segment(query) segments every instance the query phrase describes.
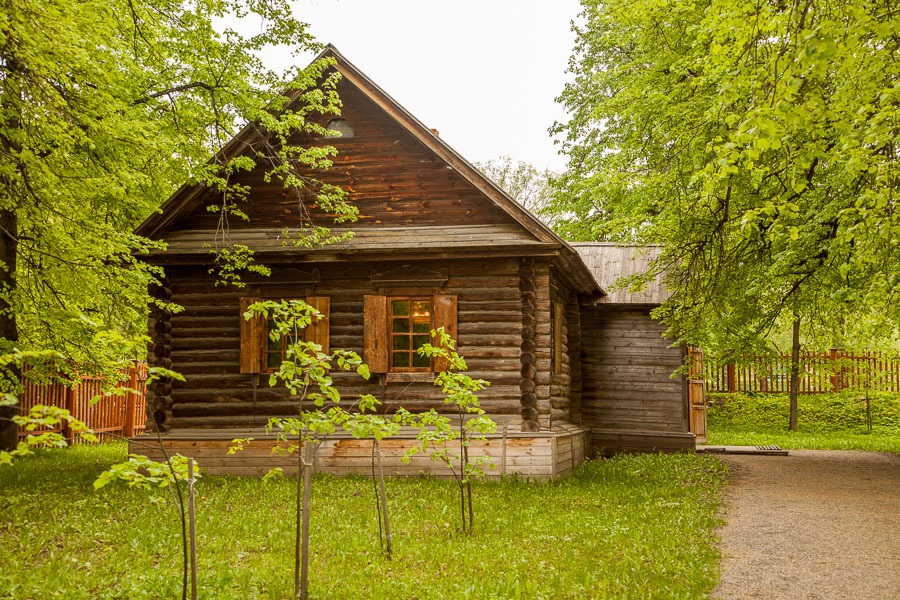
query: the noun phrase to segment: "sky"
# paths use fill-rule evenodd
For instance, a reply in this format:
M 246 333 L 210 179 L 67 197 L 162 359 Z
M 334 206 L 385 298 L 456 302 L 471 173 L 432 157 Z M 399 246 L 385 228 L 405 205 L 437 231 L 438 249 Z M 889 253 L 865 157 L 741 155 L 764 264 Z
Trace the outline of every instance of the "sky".
M 544 169 L 563 170 L 565 163 L 547 130 L 557 120 L 565 120 L 565 111 L 553 99 L 560 94 L 567 79 L 566 70 L 575 40 L 570 25 L 580 11 L 578 0 L 294 0 L 293 7 L 297 18 L 310 24 L 310 31 L 320 43 L 332 43 L 342 54 L 425 125 L 439 130 L 441 138 L 471 162 L 482 162 L 506 155 Z M 267 56 L 266 63 L 275 68 L 287 57 Z

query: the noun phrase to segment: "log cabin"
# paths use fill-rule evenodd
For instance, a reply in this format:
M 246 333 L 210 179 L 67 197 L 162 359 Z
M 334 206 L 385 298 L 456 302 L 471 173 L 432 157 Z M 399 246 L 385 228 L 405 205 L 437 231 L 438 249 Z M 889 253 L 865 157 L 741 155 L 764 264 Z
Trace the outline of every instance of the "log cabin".
M 281 349 L 268 344 L 265 330 L 240 316 L 257 299 L 304 298 L 325 316 L 306 336 L 326 348 L 354 350 L 364 357 L 373 375 L 368 382 L 355 374 L 334 373 L 335 380 L 345 399 L 371 392 L 389 413 L 401 405 L 412 412 L 445 408 L 440 391 L 433 385 L 437 364 L 413 352 L 427 337 L 421 332 L 442 326 L 454 337 L 472 375 L 492 383 L 480 396 L 481 407 L 498 423 L 497 433 L 472 448 L 494 458 L 489 476 L 514 475 L 544 480 L 566 475 L 592 452 L 693 449 L 682 378 L 668 378 L 684 358 L 681 348 L 670 346 L 648 313 L 652 298 L 643 304 L 605 292 L 604 283 L 615 279 L 598 256 L 619 251 L 611 245 L 570 245 L 512 199 L 374 83 L 331 45 L 323 51 L 341 76 L 337 90 L 342 102 L 341 116 L 312 115 L 342 137 L 301 140 L 308 145 L 333 145 L 338 152 L 330 169 L 314 174 L 322 182 L 342 187 L 359 210 L 358 222 L 331 227 L 334 233 L 353 230 L 353 238 L 316 248 L 283 244 L 282 234 L 299 212 L 296 198 L 262 177 L 262 166 L 239 177 L 250 193 L 243 208 L 250 220 L 231 223 L 230 239 L 253 250 L 258 261 L 272 268 L 270 277 L 245 278 L 246 288 L 215 286 L 209 247 L 217 229 L 217 215 L 206 210 L 215 193 L 201 185 L 184 185 L 135 231 L 138 235 L 167 242 L 165 250 L 153 250 L 142 259 L 162 268 L 165 276 L 151 290 L 155 297 L 184 307 L 180 312 L 151 307 L 149 362 L 182 373 L 186 381 L 157 380 L 148 390 L 148 427 L 157 429 L 164 449 L 196 458 L 207 473 L 260 474 L 277 465 L 290 471 L 296 460 L 271 455 L 273 436 L 263 430 L 269 417 L 296 414 L 296 404 L 284 389 L 268 386 L 268 375 L 281 361 Z M 368 471 L 372 442 L 338 434 L 323 441 L 316 455 L 316 469 L 337 474 Z M 419 455 L 407 464 L 398 459 L 414 442 L 412 433 L 403 433 L 382 442 L 386 472 L 393 475 L 442 474 L 443 466 Z M 132 440 L 132 450 L 160 458 L 156 432 Z M 245 151 L 256 129 L 246 128 L 222 151 L 233 156 Z M 242 453 L 226 455 L 231 439 L 250 436 L 256 440 Z

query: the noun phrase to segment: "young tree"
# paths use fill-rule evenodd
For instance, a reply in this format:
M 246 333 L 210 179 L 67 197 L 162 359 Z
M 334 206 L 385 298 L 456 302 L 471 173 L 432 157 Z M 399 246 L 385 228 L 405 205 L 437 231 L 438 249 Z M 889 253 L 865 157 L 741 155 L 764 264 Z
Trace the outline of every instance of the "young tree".
M 678 338 L 713 349 L 746 348 L 762 339 L 782 313 L 786 322 L 812 323 L 825 316 L 835 325 L 842 317 L 850 329 L 862 314 L 895 332 L 900 312 L 900 274 L 897 141 L 900 137 L 900 64 L 896 59 L 900 13 L 889 0 L 851 0 L 839 3 L 825 0 L 714 0 L 658 2 L 650 0 L 584 0 L 584 24 L 576 28 L 577 42 L 570 66 L 575 77 L 559 98 L 572 114 L 569 122 L 555 127 L 564 137 L 570 165 L 554 200 L 554 210 L 571 212 L 562 229 L 575 238 L 664 244 L 656 269 L 664 272 L 672 297 L 658 312 Z
M 435 378 L 434 385 L 440 387 L 445 397 L 443 401 L 455 411 L 455 425 L 451 418 L 433 409 L 413 416 L 401 408 L 398 413 L 405 424 L 415 425 L 420 430 L 416 440 L 422 445 L 411 448 L 404 457 L 405 462 L 418 452 L 427 453 L 431 459 L 444 463 L 450 471 L 458 487 L 460 498 L 461 532 L 471 534 L 474 516 L 472 480 L 484 475 L 484 467 L 493 468 L 493 462 L 487 455 L 470 456 L 469 448 L 473 440 L 486 441 L 486 435 L 496 432 L 496 424 L 480 406 L 477 393 L 491 384 L 487 381 L 472 378 L 464 373 L 468 368 L 465 359 L 456 352 L 456 343 L 443 328 L 430 331 L 436 344 L 426 344 L 417 350 L 421 355 L 444 360 L 449 367 Z M 456 453 L 450 444 L 457 444 L 459 449 Z

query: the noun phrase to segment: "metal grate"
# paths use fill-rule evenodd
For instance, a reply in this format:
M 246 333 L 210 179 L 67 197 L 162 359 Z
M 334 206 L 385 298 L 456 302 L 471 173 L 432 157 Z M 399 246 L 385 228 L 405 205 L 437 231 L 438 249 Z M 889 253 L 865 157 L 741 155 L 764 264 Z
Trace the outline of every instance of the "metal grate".
M 756 449 L 762 451 L 780 451 L 782 450 L 779 446 L 775 445 L 767 445 L 763 446 L 755 446 Z

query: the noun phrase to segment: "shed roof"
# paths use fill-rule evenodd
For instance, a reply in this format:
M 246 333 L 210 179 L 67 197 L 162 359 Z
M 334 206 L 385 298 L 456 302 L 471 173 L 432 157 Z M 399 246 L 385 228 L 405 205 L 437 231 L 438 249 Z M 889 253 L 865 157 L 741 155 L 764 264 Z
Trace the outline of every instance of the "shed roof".
M 624 304 L 657 305 L 669 298 L 670 294 L 663 286 L 661 274 L 657 274 L 647 285 L 643 291 L 631 292 L 626 288 L 610 290 L 619 278 L 649 272 L 650 263 L 660 255 L 661 246 L 621 246 L 614 243 L 598 243 L 572 243 L 571 246 L 577 251 L 600 285 L 608 293 L 599 302 L 609 304 Z

